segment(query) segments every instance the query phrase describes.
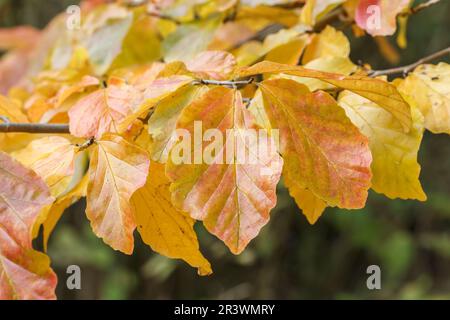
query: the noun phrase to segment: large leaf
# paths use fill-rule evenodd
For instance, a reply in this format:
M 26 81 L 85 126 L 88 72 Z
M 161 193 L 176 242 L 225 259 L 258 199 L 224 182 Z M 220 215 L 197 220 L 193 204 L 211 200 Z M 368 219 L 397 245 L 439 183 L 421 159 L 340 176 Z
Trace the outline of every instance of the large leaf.
M 154 251 L 171 258 L 183 259 L 192 266 L 198 268 L 198 273 L 202 275 L 207 275 L 211 273 L 211 267 L 209 263 L 203 256 L 199 250 L 199 245 L 196 234 L 193 228 L 194 224 L 194 220 L 184 213 L 175 208 L 171 202 L 171 195 L 169 189 L 170 183 L 169 179 L 165 176 L 165 169 L 164 165 L 153 162 L 145 186 L 134 193 L 131 200 L 139 232 L 144 242 L 150 246 Z
M 411 127 L 412 122 L 410 108 L 403 98 L 392 84 L 379 79 L 375 79 L 362 76 L 347 76 L 331 73 L 308 69 L 300 66 L 285 65 L 266 61 L 264 61 L 247 68 L 243 68 L 238 74 L 242 77 L 265 73 L 281 73 L 308 78 L 315 78 L 331 84 L 338 87 L 349 90 L 374 102 L 393 114 L 402 124 L 406 131 Z
M 329 205 L 352 209 L 364 207 L 370 185 L 371 174 L 370 170 L 371 156 L 367 140 L 349 120 L 333 98 L 325 92 L 310 93 L 307 87 L 287 79 L 275 79 L 262 82 L 260 86 L 264 101 L 264 106 L 272 127 L 280 130 L 280 151 L 285 162 L 284 171 L 285 182 L 293 196 L 299 193 L 297 189 L 305 189 L 309 190 Z
M 433 133 L 445 133 L 450 134 L 450 65 L 446 63 L 440 63 L 437 65 L 421 65 L 403 81 L 399 85 L 399 90 L 413 100 L 425 118 L 425 127 Z
M 375 191 L 385 194 L 391 198 L 413 199 L 426 200 L 426 197 L 423 191 L 419 180 L 420 166 L 417 161 L 417 155 L 423 135 L 423 126 L 418 119 L 421 116 L 415 115 L 416 122 L 408 134 L 404 132 L 400 124 L 391 114 L 372 102 L 357 95 L 344 90 L 339 97 L 338 104 L 343 107 L 347 115 L 351 120 L 369 140 L 369 145 L 373 156 L 372 169 L 373 174 L 372 181 L 372 187 Z
M 189 213 L 194 219 L 203 220 L 207 229 L 224 241 L 233 253 L 239 254 L 269 220 L 269 212 L 276 204 L 276 186 L 281 174 L 282 160 L 277 153 L 271 139 L 252 144 L 245 136 L 246 132 L 259 129 L 250 112 L 245 109 L 239 92 L 221 87 L 216 87 L 203 95 L 184 109 L 178 121 L 177 128 L 185 130 L 193 137 L 197 134 L 194 130 L 201 120 L 203 130 L 214 129 L 213 142 L 191 140 L 187 141 L 183 140 L 174 146 L 170 154 L 166 169 L 169 177 L 173 182 L 171 189 L 174 203 L 182 210 Z M 192 161 L 174 161 L 181 147 L 187 143 L 189 150 L 183 150 Z M 236 153 L 242 151 L 252 155 L 254 161 L 236 160 Z M 211 157 L 210 162 L 197 160 L 204 154 Z M 227 134 L 227 130 L 234 130 L 231 134 Z
M 94 232 L 113 248 L 130 255 L 134 249 L 133 232 L 136 226 L 130 203 L 130 198 L 134 192 L 145 184 L 149 166 L 149 161 L 147 153 L 139 147 L 128 142 L 120 136 L 106 133 L 97 143 L 98 147 L 94 149 L 91 158 L 89 172 L 89 181 L 87 191 L 87 204 L 86 213 Z
M 53 201 L 48 188 L 42 179 L 31 170 L 24 167 L 5 153 L 0 152 L 0 277 L 0 299 L 55 299 L 56 276 L 50 268 L 50 263 L 48 257 L 32 249 L 31 240 L 31 231 L 41 209 Z
M 70 126 L 70 130 L 71 134 L 77 137 L 84 137 L 88 138 L 93 137 L 100 138 L 103 134 L 108 132 L 115 133 L 119 131 L 118 126 L 125 118 L 131 114 L 136 107 L 140 105 L 143 100 L 142 93 L 131 85 L 112 85 L 107 88 L 98 90 L 81 99 L 69 110 Z

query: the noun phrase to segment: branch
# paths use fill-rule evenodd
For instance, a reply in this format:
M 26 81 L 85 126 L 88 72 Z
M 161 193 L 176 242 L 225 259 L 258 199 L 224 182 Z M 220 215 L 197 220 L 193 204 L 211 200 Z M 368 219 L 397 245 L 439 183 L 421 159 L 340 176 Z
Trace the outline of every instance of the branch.
M 69 125 L 65 124 L 50 124 L 28 123 L 16 123 L 6 122 L 4 123 L 0 123 L 0 132 L 8 133 L 9 132 L 37 133 L 66 133 L 66 134 L 70 133 L 69 129 Z
M 426 9 L 431 6 L 440 2 L 440 0 L 430 0 L 426 2 L 418 5 L 415 7 L 410 8 L 409 10 L 405 12 L 400 14 L 400 16 L 408 16 L 413 15 L 421 11 Z
M 369 71 L 369 76 L 374 77 L 376 77 L 386 75 L 402 74 L 406 75 L 414 69 L 420 65 L 434 60 L 436 59 L 444 56 L 450 54 L 450 47 L 448 47 L 444 49 L 430 55 L 421 59 L 416 62 L 409 65 L 400 67 L 383 70 L 375 70 Z
M 209 85 L 214 85 L 223 86 L 231 88 L 236 88 L 240 86 L 244 86 L 253 82 L 255 80 L 252 78 L 250 78 L 246 80 L 228 81 L 211 80 L 207 80 L 201 79 L 194 82 L 193 83 L 194 85 L 198 84 Z

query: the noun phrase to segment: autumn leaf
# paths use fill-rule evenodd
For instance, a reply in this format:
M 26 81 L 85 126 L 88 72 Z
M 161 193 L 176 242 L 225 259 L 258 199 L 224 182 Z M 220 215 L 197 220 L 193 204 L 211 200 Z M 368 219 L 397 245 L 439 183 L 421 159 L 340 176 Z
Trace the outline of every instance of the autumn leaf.
M 131 202 L 140 234 L 144 242 L 150 246 L 155 251 L 170 258 L 183 259 L 192 266 L 198 268 L 199 275 L 207 275 L 213 272 L 209 263 L 203 256 L 199 250 L 199 245 L 196 234 L 193 228 L 194 224 L 194 220 L 184 213 L 175 208 L 171 202 L 171 195 L 169 189 L 170 183 L 169 179 L 165 176 L 165 166 L 157 163 L 152 163 L 150 171 L 145 186 L 137 190 L 131 198 Z
M 330 206 L 338 206 L 342 208 L 354 209 L 364 207 L 366 200 L 371 178 L 370 164 L 372 160 L 367 140 L 350 121 L 331 96 L 321 91 L 312 94 L 306 87 L 291 80 L 283 79 L 275 79 L 262 82 L 260 86 L 263 97 L 265 109 L 272 127 L 280 130 L 280 151 L 285 162 L 284 171 L 285 183 L 293 197 L 305 189 L 309 190 Z
M 106 88 L 95 91 L 81 99 L 69 110 L 70 130 L 71 134 L 77 137 L 83 137 L 87 138 L 94 137 L 99 138 L 106 132 L 117 133 L 119 124 L 137 108 L 143 102 L 143 96 L 141 92 L 132 86 L 124 84 L 117 86 L 113 85 Z
M 396 19 L 398 14 L 408 7 L 410 0 L 400 0 L 396 1 L 388 0 L 359 0 L 359 2 L 355 14 L 355 20 L 359 27 L 367 31 L 371 36 L 387 36 L 395 33 L 397 25 Z
M 330 26 L 327 26 L 322 32 L 314 36 L 311 42 L 306 49 L 302 59 L 303 64 L 307 64 L 309 62 L 319 58 L 328 57 L 341 57 L 345 58 L 349 57 L 350 51 L 350 44 L 347 38 L 343 32 L 337 30 Z
M 282 73 L 302 77 L 318 79 L 331 84 L 340 88 L 349 90 L 376 103 L 390 112 L 401 122 L 405 130 L 408 131 L 412 122 L 410 108 L 404 99 L 393 85 L 380 79 L 375 79 L 362 76 L 345 76 L 337 74 L 318 71 L 309 69 L 299 66 L 284 65 L 266 61 L 264 61 L 247 68 L 242 68 L 238 74 L 242 77 L 263 73 Z
M 160 102 L 164 99 L 170 99 L 171 95 L 174 95 L 177 90 L 193 82 L 195 78 L 183 75 L 175 75 L 163 78 L 158 78 L 148 84 L 143 94 L 143 98 L 140 104 L 134 108 L 132 112 L 125 117 L 122 118 L 118 128 L 118 132 L 121 133 L 125 131 L 136 119 L 142 116 L 145 117 L 149 110 L 156 106 Z
M 236 61 L 233 55 L 229 53 L 222 51 L 204 51 L 195 56 L 192 60 L 188 60 L 186 63 L 187 68 L 191 71 L 195 73 L 199 78 L 221 80 L 225 79 L 233 72 L 236 65 Z
M 89 170 L 89 181 L 87 189 L 87 204 L 86 213 L 95 234 L 101 238 L 114 249 L 130 255 L 134 248 L 133 233 L 136 226 L 130 203 L 130 198 L 134 192 L 145 184 L 149 166 L 148 154 L 142 149 L 119 136 L 111 134 L 105 134 L 101 139 L 96 141 L 97 146 L 92 153 Z
M 20 104 L 13 101 L 2 95 L 0 95 L 0 115 L 4 117 L 4 120 L 0 119 L 0 123 L 3 123 L 5 119 L 11 122 L 26 123 L 29 122 L 26 116 L 22 110 Z M 0 133 L 0 150 L 7 152 L 13 151 L 25 146 L 29 143 L 32 138 L 29 134 L 23 133 Z
M 414 118 L 414 124 L 409 133 L 405 133 L 402 129 L 401 124 L 388 112 L 366 99 L 346 91 L 340 94 L 338 102 L 344 109 L 347 115 L 351 120 L 369 140 L 369 146 L 373 155 L 372 170 L 373 174 L 372 181 L 372 188 L 377 192 L 385 194 L 390 198 L 413 199 L 417 199 L 422 201 L 426 201 L 426 196 L 422 189 L 419 179 L 420 170 L 420 166 L 417 161 L 418 151 L 422 140 L 423 132 L 423 126 L 420 120 L 420 114 L 415 114 Z M 414 114 L 419 111 L 413 109 Z
M 327 203 L 318 197 L 312 192 L 307 189 L 305 189 L 296 186 L 289 189 L 290 194 L 294 199 L 299 208 L 300 208 L 310 224 L 312 225 L 315 224 L 322 215 L 327 206 Z M 295 183 L 289 182 L 287 183 L 292 185 Z
M 47 251 L 48 243 L 50 236 L 57 224 L 65 210 L 81 198 L 86 196 L 87 192 L 87 185 L 89 180 L 89 176 L 85 175 L 77 185 L 71 190 L 57 198 L 56 200 L 48 210 L 45 214 L 45 220 L 42 225 L 43 225 L 43 240 L 44 250 Z
M 165 163 L 169 153 L 176 140 L 175 132 L 178 119 L 183 109 L 191 103 L 195 99 L 208 90 L 206 86 L 186 86 L 178 90 L 168 99 L 162 100 L 157 106 L 153 114 L 148 123 L 148 131 L 152 138 L 148 148 L 150 153 L 151 159 L 158 162 Z
M 52 196 L 57 196 L 65 190 L 73 173 L 73 162 L 75 154 L 75 146 L 70 141 L 65 138 L 57 136 L 51 136 L 38 139 L 33 141 L 25 148 L 13 153 L 12 156 L 19 161 L 25 166 L 35 171 L 46 182 L 50 189 Z
M 446 63 L 440 63 L 437 65 L 422 65 L 415 69 L 405 80 L 400 82 L 398 88 L 403 94 L 413 100 L 425 118 L 425 128 L 434 133 L 445 133 L 450 134 L 450 65 Z
M 269 213 L 276 203 L 276 186 L 280 177 L 282 160 L 271 145 L 271 139 L 259 142 L 260 153 L 258 153 L 258 144 L 249 142 L 242 133 L 227 135 L 225 130 L 255 130 L 259 129 L 250 113 L 245 109 L 239 92 L 221 87 L 216 87 L 207 92 L 184 109 L 178 121 L 177 128 L 187 130 L 193 138 L 196 120 L 202 121 L 204 130 L 218 129 L 224 139 L 214 138 L 214 142 L 210 144 L 204 141 L 202 145 L 205 152 L 209 149 L 214 160 L 209 164 L 204 161 L 194 161 L 201 153 L 193 140 L 188 142 L 189 149 L 182 151 L 184 155 L 190 157 L 192 161 L 179 162 L 174 160 L 178 152 L 177 147 L 187 143 L 183 140 L 172 148 L 166 170 L 168 176 L 172 182 L 171 188 L 173 203 L 182 210 L 189 213 L 192 218 L 203 221 L 207 229 L 218 237 L 236 254 L 240 253 L 269 220 Z M 232 151 L 238 145 L 255 157 L 254 161 L 237 161 L 236 151 Z M 232 154 L 235 158 L 223 160 L 225 154 Z
M 221 14 L 207 19 L 190 23 L 188 23 L 178 26 L 176 30 L 168 35 L 164 40 L 162 45 L 164 56 L 164 62 L 181 61 L 186 61 L 192 59 L 201 52 L 207 49 L 208 44 L 212 41 L 215 32 L 222 22 Z
M 26 168 L 3 152 L 0 152 L 0 178 L 1 182 L 0 188 L 0 300 L 9 299 L 55 299 L 56 276 L 50 268 L 49 258 L 43 254 L 33 250 L 31 244 L 31 229 L 41 209 L 53 201 L 48 188 L 42 179 L 31 170 Z
M 123 7 L 114 4 L 107 6 L 103 6 L 98 9 L 93 11 L 86 19 L 83 25 L 83 32 L 90 36 L 84 37 L 81 41 L 81 45 L 86 48 L 89 54 L 90 61 L 93 66 L 96 75 L 102 75 L 107 72 L 113 62 L 121 52 L 122 48 L 122 44 L 131 27 L 133 20 L 133 14 Z

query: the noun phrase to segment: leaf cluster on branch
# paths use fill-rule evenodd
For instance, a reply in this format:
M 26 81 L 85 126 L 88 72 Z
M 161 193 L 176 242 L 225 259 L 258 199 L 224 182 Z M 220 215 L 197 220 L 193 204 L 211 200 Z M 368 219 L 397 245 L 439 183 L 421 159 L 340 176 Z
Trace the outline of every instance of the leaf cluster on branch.
M 450 134 L 450 67 L 447 63 L 426 64 L 449 53 L 448 48 L 405 67 L 377 71 L 356 65 L 349 59 L 350 43 L 344 33 L 330 25 L 336 19 L 353 25 L 354 33 L 384 36 L 395 34 L 397 21 L 439 2 L 431 1 L 413 8 L 409 1 L 365 0 L 255 1 L 251 0 L 179 1 L 104 1 L 84 0 L 81 5 L 79 26 L 67 22 L 78 17 L 64 14 L 55 17 L 42 32 L 25 26 L 0 31 L 0 49 L 9 51 L 0 60 L 0 195 L 0 299 L 55 299 L 56 278 L 47 255 L 33 249 L 32 242 L 42 229 L 45 250 L 52 232 L 66 209 L 82 198 L 86 198 L 86 213 L 94 233 L 115 250 L 132 255 L 136 228 L 144 242 L 157 252 L 171 258 L 184 260 L 203 276 L 212 273 L 211 265 L 201 252 L 194 228 L 195 221 L 202 221 L 207 230 L 223 241 L 233 254 L 239 254 L 269 221 L 271 211 L 277 203 L 276 187 L 281 179 L 310 223 L 314 224 L 328 207 L 356 209 L 365 207 L 369 188 L 390 198 L 427 200 L 419 180 L 420 168 L 417 157 L 424 131 Z M 265 139 L 254 141 L 246 132 L 266 133 Z M 371 11 L 370 6 L 379 8 L 379 22 Z M 253 161 L 239 161 L 241 150 Z M 386 75 L 405 75 L 391 81 Z

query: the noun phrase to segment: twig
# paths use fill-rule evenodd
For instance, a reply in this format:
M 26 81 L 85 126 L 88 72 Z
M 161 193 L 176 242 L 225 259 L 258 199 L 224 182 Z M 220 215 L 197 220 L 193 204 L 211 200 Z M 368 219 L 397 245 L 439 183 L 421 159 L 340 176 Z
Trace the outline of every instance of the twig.
M 78 150 L 78 151 L 82 151 L 88 148 L 93 144 L 94 144 L 95 140 L 94 136 L 93 138 L 92 136 L 91 138 L 84 142 L 85 143 L 80 144 L 76 144 L 76 147 L 80 148 Z
M 194 85 L 198 84 L 211 85 L 226 86 L 224 87 L 235 88 L 252 83 L 255 80 L 252 78 L 250 78 L 246 80 L 228 81 L 211 80 L 207 80 L 201 79 L 194 82 L 193 83 Z
M 376 77 L 386 75 L 402 74 L 406 75 L 414 69 L 420 65 L 431 61 L 444 56 L 448 54 L 450 54 L 450 47 L 448 47 L 444 49 L 430 55 L 421 59 L 416 62 L 406 66 L 399 67 L 383 70 L 375 70 L 369 71 L 369 76 L 374 77 Z
M 6 133 L 9 132 L 37 133 L 70 133 L 69 129 L 69 125 L 65 124 L 50 124 L 28 123 L 18 123 L 6 122 L 4 123 L 0 123 L 0 132 Z
M 440 0 L 430 0 L 426 2 L 418 5 L 409 9 L 409 10 L 405 12 L 400 14 L 400 16 L 408 16 L 413 15 L 421 11 L 426 9 L 431 6 L 440 2 Z

